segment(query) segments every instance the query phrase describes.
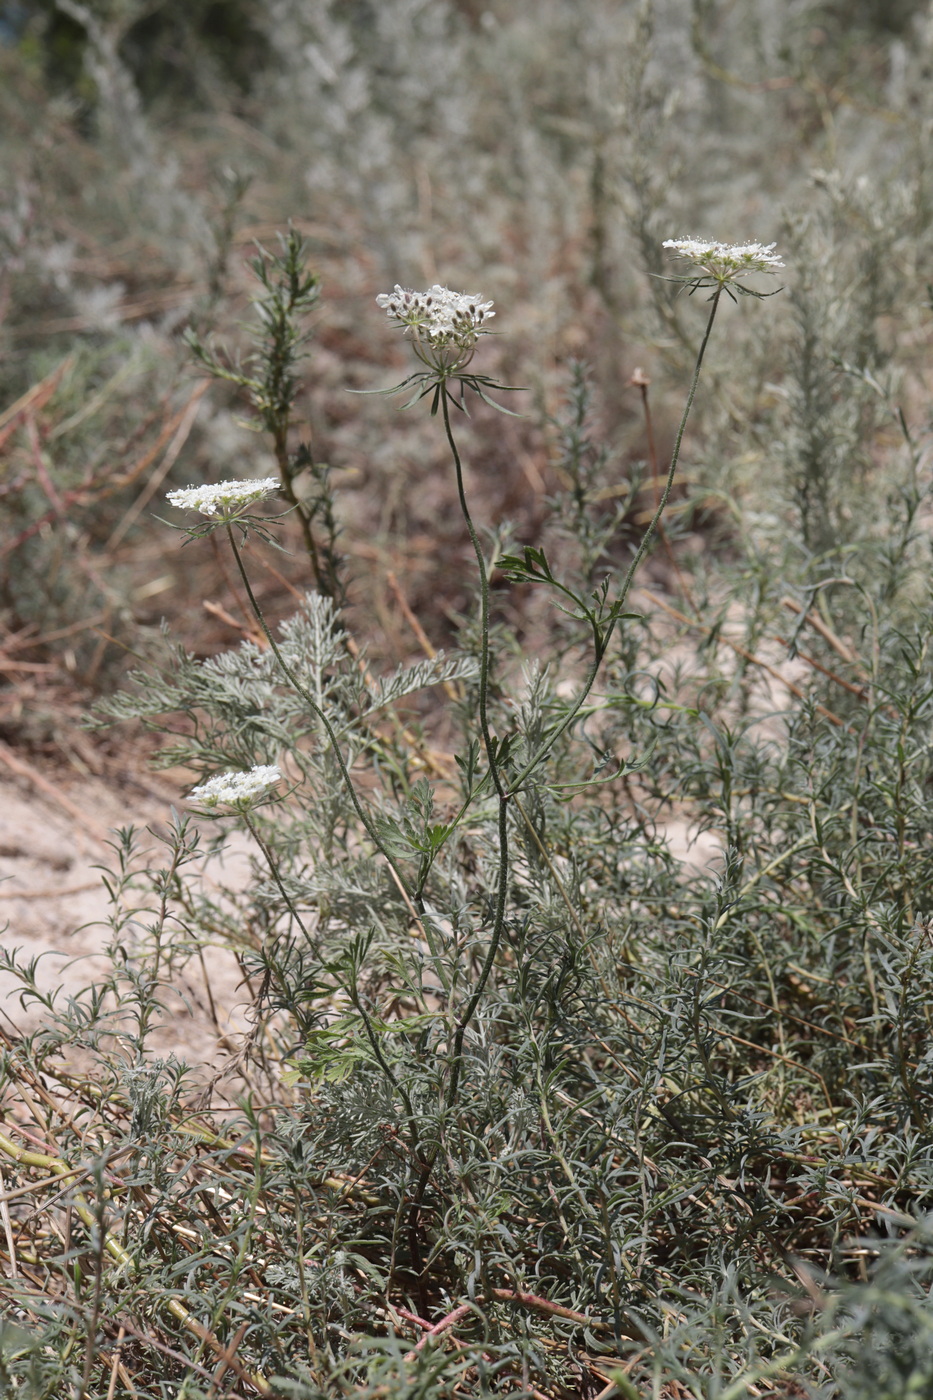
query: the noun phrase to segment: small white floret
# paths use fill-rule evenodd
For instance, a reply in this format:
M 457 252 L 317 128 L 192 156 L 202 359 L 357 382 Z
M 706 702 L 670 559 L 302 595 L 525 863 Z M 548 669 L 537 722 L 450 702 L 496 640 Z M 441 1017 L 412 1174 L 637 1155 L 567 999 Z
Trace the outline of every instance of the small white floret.
M 222 805 L 246 807 L 265 794 L 281 780 L 281 772 L 277 765 L 258 765 L 247 771 L 232 771 L 217 775 L 194 789 L 189 795 L 189 799 L 206 808 L 212 809 Z
M 280 483 L 276 477 L 256 480 L 227 481 L 213 485 L 191 486 L 166 493 L 171 504 L 181 509 L 195 510 L 205 516 L 228 515 L 241 512 L 244 508 L 267 497 L 275 491 Z
M 396 285 L 393 292 L 376 296 L 377 304 L 386 311 L 389 318 L 409 330 L 413 337 L 437 349 L 452 346 L 465 351 L 472 349 L 486 322 L 494 316 L 492 301 L 482 302 L 478 296 L 454 292 L 435 283 L 427 292 L 412 291 Z
M 737 279 L 753 273 L 774 273 L 785 266 L 774 252 L 776 244 L 763 245 L 757 242 L 740 245 L 730 245 L 710 240 L 691 238 L 665 240 L 662 246 L 671 250 L 675 256 L 693 262 L 708 276 L 717 282 L 723 283 Z

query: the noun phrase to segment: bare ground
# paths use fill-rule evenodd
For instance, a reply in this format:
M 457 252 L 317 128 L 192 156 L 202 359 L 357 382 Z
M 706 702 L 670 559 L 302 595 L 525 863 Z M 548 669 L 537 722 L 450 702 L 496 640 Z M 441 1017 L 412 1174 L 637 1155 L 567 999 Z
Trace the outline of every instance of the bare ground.
M 118 827 L 138 827 L 157 860 L 157 832 L 170 818 L 172 806 L 179 803 L 181 785 L 128 784 L 101 777 L 43 773 L 6 749 L 6 772 L 0 781 L 0 914 L 2 947 L 17 951 L 18 962 L 37 959 L 36 983 L 43 992 L 74 996 L 108 974 L 111 967 L 105 951 L 113 935 L 110 920 L 113 909 L 103 875 L 116 866 L 116 853 L 110 844 Z M 151 1050 L 217 1072 L 230 1065 L 250 1028 L 250 995 L 232 951 L 212 946 L 206 960 L 191 959 L 177 977 L 165 1020 L 150 1039 Z M 41 1003 L 22 997 L 22 984 L 11 972 L 0 970 L 0 1023 L 13 1035 L 35 1031 L 48 1013 Z M 203 878 L 215 888 L 242 888 L 249 874 L 249 840 L 237 834 L 228 843 L 222 863 L 216 856 L 202 862 Z M 673 853 L 689 868 L 704 869 L 722 853 L 714 835 L 697 836 L 686 820 L 671 820 L 666 835 Z
M 111 904 L 103 871 L 115 868 L 115 852 L 107 843 L 115 829 L 132 825 L 142 830 L 146 842 L 155 849 L 157 840 L 145 831 L 165 826 L 181 793 L 165 784 L 164 791 L 148 783 L 146 793 L 103 778 L 48 775 L 13 757 L 21 772 L 8 771 L 0 782 L 0 918 L 5 926 L 0 936 L 5 950 L 19 949 L 19 960 L 38 959 L 36 981 L 42 991 L 73 995 L 105 976 L 110 966 L 104 951 L 111 939 Z M 152 1049 L 159 1054 L 219 1068 L 248 1029 L 249 994 L 234 955 L 223 947 L 210 949 L 210 997 L 206 985 L 206 965 L 193 958 L 180 973 L 174 989 L 177 994 L 163 1025 L 152 1034 Z M 0 970 L 0 1016 L 8 1031 L 28 1032 L 37 1028 L 47 1013 L 41 1004 L 20 998 L 21 986 L 13 974 Z M 247 843 L 235 836 L 221 866 L 217 858 L 203 862 L 204 879 L 227 888 L 242 884 L 248 875 Z

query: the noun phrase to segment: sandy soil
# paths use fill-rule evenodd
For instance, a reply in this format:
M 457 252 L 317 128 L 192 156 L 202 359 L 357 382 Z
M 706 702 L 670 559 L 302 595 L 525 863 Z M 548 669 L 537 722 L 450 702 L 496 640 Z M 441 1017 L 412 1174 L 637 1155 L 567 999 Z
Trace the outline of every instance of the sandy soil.
M 45 992 L 59 987 L 63 996 L 76 993 L 104 975 L 109 965 L 102 953 L 112 935 L 108 922 L 112 909 L 100 867 L 113 868 L 116 854 L 106 844 L 110 832 L 129 825 L 157 830 L 169 820 L 172 801 L 178 802 L 179 790 L 147 784 L 146 792 L 92 777 L 74 781 L 60 775 L 41 775 L 53 791 L 41 791 L 29 777 L 7 773 L 0 782 L 0 920 L 5 926 L 0 936 L 4 950 L 19 949 L 19 960 L 38 958 L 37 983 Z M 212 1017 L 201 964 L 193 959 L 179 978 L 165 1024 L 153 1034 L 152 1050 L 219 1068 L 247 1027 L 248 994 L 234 956 L 223 948 L 213 948 L 209 953 L 210 985 L 217 1025 Z M 10 972 L 0 971 L 0 1014 L 8 1030 L 32 1031 L 46 1013 L 37 1003 L 22 1004 L 18 980 Z M 216 860 L 203 864 L 206 879 L 230 887 L 243 884 L 248 872 L 247 844 L 236 837 L 221 868 Z M 66 809 L 63 802 L 81 811 L 83 820 Z
M 169 820 L 173 802 L 178 804 L 181 789 L 164 781 L 128 784 L 102 778 L 31 772 L 11 773 L 8 767 L 0 782 L 0 923 L 2 948 L 18 951 L 18 961 L 38 959 L 37 982 L 42 991 L 73 995 L 105 976 L 110 965 L 103 952 L 111 936 L 109 921 L 112 908 L 101 870 L 115 867 L 115 853 L 107 844 L 117 828 L 129 826 L 156 832 Z M 220 1071 L 249 1029 L 249 1000 L 235 956 L 224 948 L 212 948 L 207 958 L 216 1025 L 206 990 L 204 965 L 194 958 L 177 980 L 165 1024 L 152 1035 L 152 1050 Z M 716 862 L 722 851 L 709 832 L 699 837 L 686 821 L 672 820 L 666 833 L 673 853 L 689 868 L 701 870 Z M 40 1004 L 20 1000 L 21 984 L 12 973 L 0 970 L 0 1017 L 8 1030 L 25 1033 L 37 1028 L 46 1012 Z M 222 866 L 216 858 L 203 863 L 204 878 L 216 888 L 241 888 L 249 873 L 249 839 L 236 835 L 228 844 Z M 158 860 L 160 851 L 153 835 L 144 837 Z

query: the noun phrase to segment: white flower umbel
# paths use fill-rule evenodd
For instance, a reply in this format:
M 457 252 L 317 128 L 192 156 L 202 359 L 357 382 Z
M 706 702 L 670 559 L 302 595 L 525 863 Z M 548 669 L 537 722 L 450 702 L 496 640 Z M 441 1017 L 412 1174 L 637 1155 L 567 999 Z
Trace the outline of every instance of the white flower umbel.
M 166 493 L 171 504 L 181 509 L 194 510 L 205 516 L 235 517 L 249 506 L 266 498 L 274 492 L 280 483 L 275 477 L 255 480 L 227 481 L 213 485 L 191 486 Z
M 667 239 L 662 246 L 671 250 L 674 256 L 694 263 L 704 277 L 710 279 L 712 283 L 724 285 L 754 273 L 774 273 L 783 268 L 785 264 L 774 253 L 775 244 L 750 243 L 742 245 L 730 245 L 718 242 L 693 238 Z
M 195 801 L 203 807 L 211 809 L 224 805 L 244 808 L 253 804 L 277 784 L 283 775 L 277 765 L 258 765 L 247 771 L 231 771 L 214 777 L 194 789 L 189 795 L 188 801 Z
M 435 283 L 427 292 L 409 290 L 397 285 L 393 292 L 376 296 L 377 304 L 385 310 L 392 321 L 404 327 L 432 364 L 443 358 L 448 369 L 453 362 L 464 363 L 469 358 L 485 325 L 495 314 L 491 309 L 493 301 L 483 302 L 476 296 L 454 292 Z

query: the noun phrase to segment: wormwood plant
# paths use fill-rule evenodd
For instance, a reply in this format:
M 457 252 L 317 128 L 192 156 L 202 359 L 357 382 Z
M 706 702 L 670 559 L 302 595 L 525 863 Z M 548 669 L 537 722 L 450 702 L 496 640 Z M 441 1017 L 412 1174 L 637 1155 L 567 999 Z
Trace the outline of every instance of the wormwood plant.
M 681 288 L 709 299 L 669 468 L 642 539 L 622 570 L 601 553 L 592 521 L 578 529 L 578 566 L 557 536 L 496 559 L 500 576 L 554 596 L 553 658 L 527 655 L 494 614 L 489 548 L 473 519 L 454 422 L 477 398 L 500 409 L 505 387 L 480 372 L 492 304 L 439 287 L 378 298 L 418 361 L 401 386 L 442 424 L 477 569 L 478 623 L 463 652 L 376 677 L 352 637 L 337 586 L 316 588 L 281 629 L 269 626 L 250 582 L 253 550 L 277 545 L 277 506 L 303 514 L 301 531 L 314 571 L 320 523 L 294 491 L 288 432 L 312 281 L 294 236 L 277 259 L 260 258 L 257 359 L 243 370 L 198 347 L 201 361 L 241 385 L 275 440 L 280 476 L 176 489 L 170 503 L 198 513 L 187 547 L 217 531 L 232 554 L 262 639 L 205 662 L 178 651 L 110 712 L 140 717 L 169 736 L 164 755 L 199 772 L 190 814 L 169 828 L 161 865 L 138 832 L 116 838 L 110 976 L 64 1007 L 38 985 L 35 966 L 3 955 L 45 1023 L 4 1049 L 3 1199 L 9 1319 L 0 1335 L 0 1377 L 20 1396 L 488 1396 L 894 1396 L 931 1393 L 931 1071 L 930 796 L 933 688 L 928 613 L 897 580 L 930 563 L 910 505 L 897 560 L 860 588 L 870 626 L 845 638 L 833 627 L 832 599 L 857 581 L 823 574 L 796 600 L 794 644 L 815 679 L 783 708 L 762 681 L 784 675 L 725 628 L 665 605 L 688 635 L 714 636 L 677 666 L 670 631 L 634 603 L 645 595 L 638 575 L 668 504 L 691 408 L 723 298 L 762 295 L 743 279 L 781 269 L 772 247 L 669 240 L 670 252 L 691 263 Z M 236 1111 L 197 1097 L 185 1066 L 152 1054 L 152 1038 L 172 1009 L 177 968 L 222 943 L 238 954 L 254 1022 L 234 1064 L 243 1084 Z M 249 834 L 256 857 L 247 887 L 214 895 L 197 869 L 202 818 Z M 680 870 L 663 837 L 673 807 L 717 833 L 723 855 L 712 870 Z M 578 373 L 567 432 L 565 528 L 601 494 L 569 458 L 585 438 L 587 381 Z M 450 760 L 399 704 L 426 686 L 446 686 L 460 738 Z

